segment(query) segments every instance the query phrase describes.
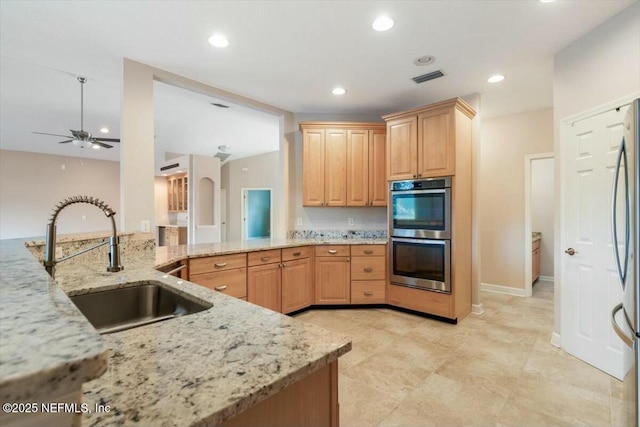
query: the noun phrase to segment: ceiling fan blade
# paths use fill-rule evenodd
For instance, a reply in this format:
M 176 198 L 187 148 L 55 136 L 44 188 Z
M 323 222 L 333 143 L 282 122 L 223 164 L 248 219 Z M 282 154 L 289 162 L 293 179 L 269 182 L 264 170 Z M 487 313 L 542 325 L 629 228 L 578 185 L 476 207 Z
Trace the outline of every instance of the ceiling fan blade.
M 120 141 L 120 139 L 110 138 L 92 137 L 93 140 L 97 141 L 101 141 L 119 143 Z
M 93 144 L 97 145 L 103 148 L 109 149 L 113 148 L 112 146 L 98 141 L 93 140 L 92 143 Z
M 66 135 L 53 134 L 49 133 L 35 132 L 33 132 L 31 133 L 38 134 L 51 136 L 55 136 L 67 138 L 73 138 L 72 136 Z
M 60 144 L 68 143 L 74 141 L 71 139 L 67 140 L 57 142 Z

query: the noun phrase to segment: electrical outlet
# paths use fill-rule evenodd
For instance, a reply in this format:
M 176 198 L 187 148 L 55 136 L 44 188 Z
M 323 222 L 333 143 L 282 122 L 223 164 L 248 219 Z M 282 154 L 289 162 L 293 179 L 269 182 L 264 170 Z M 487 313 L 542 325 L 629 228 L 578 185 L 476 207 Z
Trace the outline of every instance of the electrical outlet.
M 150 231 L 150 221 L 148 220 L 142 220 L 141 223 L 141 232 L 144 233 L 149 233 Z
M 355 222 L 354 218 L 350 217 L 348 219 L 348 225 L 352 226 L 356 223 Z
M 296 226 L 301 226 L 303 224 L 302 219 L 303 218 L 297 217 L 296 220 Z
M 82 221 L 86 221 L 87 220 L 87 216 L 83 214 L 81 217 Z

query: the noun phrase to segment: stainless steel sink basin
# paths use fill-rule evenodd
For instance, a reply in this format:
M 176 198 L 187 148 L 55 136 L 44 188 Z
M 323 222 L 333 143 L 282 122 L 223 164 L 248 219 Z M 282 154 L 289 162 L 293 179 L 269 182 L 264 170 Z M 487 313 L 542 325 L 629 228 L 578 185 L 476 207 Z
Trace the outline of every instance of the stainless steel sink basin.
M 125 330 L 181 316 L 199 312 L 207 309 L 212 306 L 197 302 L 150 281 L 128 287 L 96 292 L 87 294 L 71 296 L 71 300 L 87 318 L 92 325 L 102 334 L 106 334 Z

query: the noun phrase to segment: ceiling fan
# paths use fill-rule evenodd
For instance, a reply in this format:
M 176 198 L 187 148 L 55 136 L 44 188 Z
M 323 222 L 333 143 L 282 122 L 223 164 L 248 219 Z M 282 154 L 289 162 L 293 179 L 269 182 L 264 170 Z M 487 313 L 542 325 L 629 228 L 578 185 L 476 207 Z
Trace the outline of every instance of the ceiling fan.
M 64 138 L 68 138 L 67 140 L 59 141 L 60 144 L 69 143 L 71 142 L 80 148 L 92 147 L 93 149 L 105 148 L 109 149 L 113 147 L 105 142 L 119 143 L 121 139 L 94 137 L 91 133 L 84 131 L 83 126 L 83 87 L 87 80 L 85 77 L 77 77 L 77 79 L 81 85 L 81 123 L 80 130 L 69 129 L 72 135 L 64 135 L 36 132 L 32 132 L 35 134 L 47 135 L 52 136 L 56 136 Z

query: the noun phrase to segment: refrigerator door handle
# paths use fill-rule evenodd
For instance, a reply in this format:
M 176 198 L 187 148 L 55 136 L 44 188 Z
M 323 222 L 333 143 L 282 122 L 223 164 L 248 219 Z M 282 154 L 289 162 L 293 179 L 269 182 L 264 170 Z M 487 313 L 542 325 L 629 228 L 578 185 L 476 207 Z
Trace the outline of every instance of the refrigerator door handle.
M 623 309 L 623 304 L 621 303 L 614 307 L 611 314 L 611 318 L 612 326 L 616 333 L 626 345 L 632 349 L 635 349 L 635 340 L 627 335 L 624 331 L 618 324 L 615 318 L 615 316 L 619 311 Z M 626 322 L 626 316 L 623 315 L 623 317 Z
M 625 184 L 628 192 L 628 166 L 626 156 L 626 146 L 624 137 L 623 136 L 618 152 L 613 183 L 612 194 L 611 213 L 612 231 L 613 251 L 617 269 L 623 290 L 625 289 L 626 279 L 626 274 L 628 266 L 628 262 L 630 234 L 630 204 L 627 196 L 625 198 L 625 255 L 624 270 L 621 263 L 617 235 L 617 193 L 620 168 L 623 157 L 625 158 Z

